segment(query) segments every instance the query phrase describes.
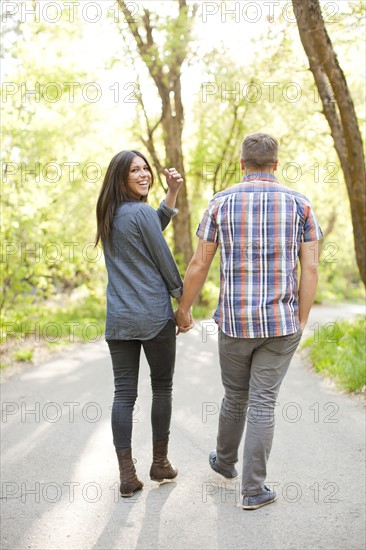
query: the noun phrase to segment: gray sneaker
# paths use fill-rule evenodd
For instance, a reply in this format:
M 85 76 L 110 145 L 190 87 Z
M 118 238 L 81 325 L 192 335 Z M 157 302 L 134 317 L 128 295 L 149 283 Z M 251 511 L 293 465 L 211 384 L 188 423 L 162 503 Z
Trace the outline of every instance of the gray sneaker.
M 222 469 L 217 463 L 217 455 L 216 450 L 215 450 L 210 453 L 209 457 L 209 461 L 210 465 L 213 470 L 226 478 L 233 479 L 231 478 L 235 478 L 239 475 L 234 467 L 232 472 L 228 470 Z
M 264 487 L 261 493 L 257 495 L 251 496 L 243 496 L 243 503 L 241 507 L 245 510 L 252 510 L 257 509 L 263 506 L 271 503 L 275 501 L 277 497 L 275 491 L 271 491 L 268 487 L 264 485 Z

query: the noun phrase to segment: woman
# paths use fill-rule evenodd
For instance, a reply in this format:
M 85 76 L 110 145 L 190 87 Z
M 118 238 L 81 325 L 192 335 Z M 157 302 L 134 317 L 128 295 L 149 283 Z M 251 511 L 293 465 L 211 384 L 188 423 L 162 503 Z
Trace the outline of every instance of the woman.
M 178 473 L 167 458 L 168 444 L 172 405 L 172 389 L 175 358 L 176 331 L 170 296 L 180 299 L 183 285 L 179 272 L 162 232 L 176 213 L 175 201 L 183 180 L 180 174 L 173 168 L 164 171 L 169 189 L 165 199 L 156 211 L 147 204 L 147 197 L 154 180 L 150 165 L 144 155 L 136 150 L 121 152 L 114 156 L 107 170 L 97 204 L 97 227 L 96 244 L 101 240 L 103 245 L 108 276 L 107 297 L 106 338 L 110 351 L 114 373 L 115 392 L 112 410 L 112 433 L 120 470 L 120 491 L 122 496 L 129 497 L 144 486 L 142 481 L 137 478 L 131 452 L 132 420 L 133 409 L 136 400 L 141 347 L 143 348 L 150 368 L 153 399 L 151 413 L 153 444 L 153 460 L 150 472 L 151 479 L 158 481 L 174 479 Z

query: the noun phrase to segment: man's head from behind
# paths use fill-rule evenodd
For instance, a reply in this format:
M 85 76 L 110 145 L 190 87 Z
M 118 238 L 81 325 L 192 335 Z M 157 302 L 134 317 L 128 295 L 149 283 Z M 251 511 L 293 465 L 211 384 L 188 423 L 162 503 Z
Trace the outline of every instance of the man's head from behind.
M 261 133 L 256 133 L 246 136 L 242 144 L 241 153 L 241 168 L 249 172 L 272 172 L 277 168 L 278 158 L 278 143 L 276 139 L 269 134 Z

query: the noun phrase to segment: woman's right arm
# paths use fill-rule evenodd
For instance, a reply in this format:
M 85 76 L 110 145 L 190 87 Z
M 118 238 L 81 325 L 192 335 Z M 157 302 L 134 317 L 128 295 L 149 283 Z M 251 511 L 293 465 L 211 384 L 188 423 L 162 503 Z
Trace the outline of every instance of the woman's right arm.
M 160 205 L 157 211 L 161 224 L 161 229 L 164 230 L 169 223 L 172 217 L 177 214 L 178 211 L 175 207 L 176 200 L 180 189 L 184 181 L 180 173 L 173 167 L 168 169 L 164 169 L 164 173 L 168 187 L 168 191 L 166 196 Z
M 163 236 L 158 216 L 155 210 L 148 205 L 144 205 L 138 212 L 136 220 L 141 237 L 154 262 L 163 278 L 170 295 L 175 298 L 179 298 L 182 294 L 183 288 L 183 282 L 172 254 Z
M 168 225 L 173 217 L 178 213 L 178 209 L 169 207 L 165 200 L 163 200 L 160 204 L 159 208 L 156 211 L 157 214 L 159 218 L 161 226 L 161 231 L 164 231 L 165 229 Z

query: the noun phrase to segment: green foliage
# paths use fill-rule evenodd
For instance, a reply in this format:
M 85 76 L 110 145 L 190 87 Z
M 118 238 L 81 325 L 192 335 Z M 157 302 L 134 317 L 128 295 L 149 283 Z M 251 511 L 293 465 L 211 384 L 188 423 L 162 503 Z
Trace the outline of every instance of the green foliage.
M 187 155 L 189 166 L 189 176 L 193 183 L 190 189 L 192 209 L 192 219 L 198 222 L 208 201 L 214 193 L 241 180 L 242 174 L 239 168 L 240 147 L 244 136 L 257 131 L 265 131 L 276 136 L 279 141 L 279 168 L 276 174 L 280 182 L 309 196 L 321 227 L 325 232 L 334 215 L 335 221 L 330 232 L 325 236 L 322 256 L 319 265 L 319 282 L 317 301 L 360 301 L 365 299 L 365 289 L 360 279 L 355 258 L 352 224 L 348 197 L 343 175 L 315 87 L 311 73 L 307 70 L 308 62 L 299 42 L 296 29 L 280 22 L 258 39 L 258 54 L 255 64 L 251 65 L 236 61 L 224 45 L 211 52 L 203 60 L 205 80 L 201 87 L 201 94 L 194 107 L 192 121 L 193 132 L 187 133 L 185 141 L 192 144 Z M 348 33 L 344 34 L 345 22 L 331 26 L 330 32 L 343 40 L 342 61 L 349 80 L 354 101 L 362 124 L 362 108 L 364 97 L 361 82 L 354 71 L 348 69 L 352 64 L 352 55 L 356 55 L 357 46 Z M 215 281 L 210 273 L 210 281 Z
M 70 101 L 70 82 L 77 83 L 78 90 L 86 82 L 94 81 L 86 71 L 80 67 L 71 52 L 81 38 L 81 32 L 77 25 L 58 25 L 57 34 L 47 25 L 29 20 L 19 27 L 17 44 L 11 49 L 6 80 L 20 87 L 18 92 L 3 99 L 3 129 L 5 136 L 3 150 L 4 183 L 2 190 L 2 294 L 1 309 L 9 320 L 14 320 L 14 311 L 18 308 L 22 309 L 63 292 L 68 293 L 81 285 L 93 287 L 103 268 L 103 262 L 99 251 L 93 251 L 92 244 L 95 232 L 94 215 L 97 191 L 100 185 L 102 167 L 107 158 L 99 156 L 99 145 L 90 136 L 100 115 L 95 104 L 86 102 L 81 93 L 75 93 L 74 101 Z M 28 90 L 37 90 L 35 94 L 24 95 L 21 91 L 23 85 Z M 27 40 L 32 36 L 32 48 Z M 55 93 L 60 96 L 56 102 Z
M 310 349 L 310 356 L 316 371 L 335 379 L 341 387 L 349 391 L 359 391 L 365 389 L 366 381 L 366 316 L 359 316 L 355 321 L 344 321 L 335 323 L 335 330 L 329 331 L 329 327 L 325 326 L 320 329 L 319 334 L 312 338 L 308 338 L 303 344 Z
M 52 303 L 38 304 L 25 305 L 20 310 L 14 311 L 11 321 L 3 319 L 1 323 L 1 342 L 15 341 L 22 345 L 21 354 L 26 350 L 33 349 L 36 344 L 44 344 L 51 348 L 75 342 L 92 342 L 103 339 L 105 316 L 105 298 L 99 294 L 86 292 L 78 298 L 66 298 L 62 296 Z
M 93 36 L 109 37 L 115 32 L 115 43 L 108 42 L 108 71 L 102 73 L 94 52 L 85 54 L 84 26 L 77 18 L 71 26 L 64 18 L 56 24 L 35 23 L 30 16 L 25 23 L 13 22 L 4 34 L 4 82 L 26 83 L 27 90 L 54 82 L 60 86 L 62 97 L 56 102 L 56 87 L 48 89 L 47 98 L 28 95 L 24 102 L 20 92 L 2 99 L 3 121 L 3 173 L 1 238 L 3 242 L 1 303 L 4 329 L 7 321 L 15 339 L 21 339 L 22 327 L 31 331 L 35 324 L 56 323 L 63 327 L 61 338 L 56 327 L 49 326 L 49 347 L 68 341 L 68 322 L 80 323 L 74 326 L 75 339 L 83 339 L 83 327 L 94 322 L 102 327 L 104 316 L 104 292 L 107 280 L 101 251 L 92 248 L 95 231 L 95 206 L 105 167 L 116 152 L 128 147 L 145 150 L 140 136 L 146 136 L 144 115 L 138 102 L 127 100 L 122 118 L 120 105 L 86 102 L 78 85 L 74 101 L 70 102 L 70 82 L 86 83 L 106 79 L 108 87 L 122 76 L 120 102 L 130 95 L 131 76 L 127 68 L 131 56 L 135 62 L 151 129 L 158 123 L 161 107 L 144 63 L 134 55 L 122 55 L 123 41 L 129 41 L 125 23 L 119 34 L 112 17 L 93 27 Z M 280 159 L 279 180 L 310 196 L 322 229 L 326 228 L 334 211 L 336 218 L 334 227 L 326 239 L 320 264 L 320 280 L 317 301 L 362 300 L 365 295 L 356 267 L 349 202 L 343 178 L 328 127 L 315 94 L 312 77 L 294 25 L 281 21 L 274 22 L 257 37 L 255 58 L 252 63 L 245 52 L 236 55 L 217 39 L 217 49 L 203 54 L 195 45 L 188 20 L 193 8 L 189 6 L 177 19 L 177 2 L 161 2 L 155 12 L 145 0 L 140 6 L 149 10 L 157 44 L 156 57 L 144 60 L 151 64 L 158 58 L 166 79 L 174 77 L 165 70 L 175 56 L 188 56 L 182 72 L 182 92 L 185 105 L 184 152 L 193 241 L 197 225 L 212 194 L 241 179 L 238 163 L 241 142 L 245 134 L 260 131 L 272 132 L 280 140 Z M 364 86 L 359 70 L 359 60 L 364 2 L 349 2 L 346 17 L 328 28 L 349 84 L 361 125 L 364 117 Z M 216 307 L 219 289 L 219 251 L 211 268 L 200 302 L 194 309 L 196 317 L 210 317 Z M 151 194 L 150 203 L 156 207 L 165 194 L 158 182 Z M 163 135 L 159 129 L 154 134 L 159 159 L 164 159 Z M 202 87 L 205 82 L 215 83 L 218 90 L 203 101 Z M 287 97 L 283 90 L 293 81 L 302 89 L 298 101 L 290 101 L 296 89 L 289 88 Z M 169 246 L 175 248 L 170 226 L 165 233 Z M 233 90 L 237 84 L 241 93 L 221 95 L 222 90 Z M 82 173 L 90 161 L 101 168 Z M 123 64 L 116 72 L 114 52 Z M 45 172 L 43 167 L 52 162 L 58 165 Z M 271 97 L 269 83 L 276 83 Z M 68 162 L 78 163 L 73 172 Z M 183 277 L 181 257 L 177 259 Z M 138 25 L 143 34 L 141 16 Z
M 335 262 L 329 261 L 331 257 L 323 252 L 320 258 L 319 267 L 319 284 L 317 294 L 317 303 L 323 303 L 342 302 L 347 301 L 355 303 L 365 303 L 365 288 L 359 277 L 359 273 L 354 258 L 353 244 L 349 243 L 348 248 L 344 243 L 340 245 L 339 250 L 332 246 L 328 248 L 338 251 L 334 257 Z M 331 243 L 331 235 L 326 242 Z M 352 235 L 347 236 L 352 240 Z
M 17 351 L 14 355 L 14 359 L 17 361 L 21 362 L 32 361 L 33 351 L 32 349 L 25 349 L 23 350 Z

